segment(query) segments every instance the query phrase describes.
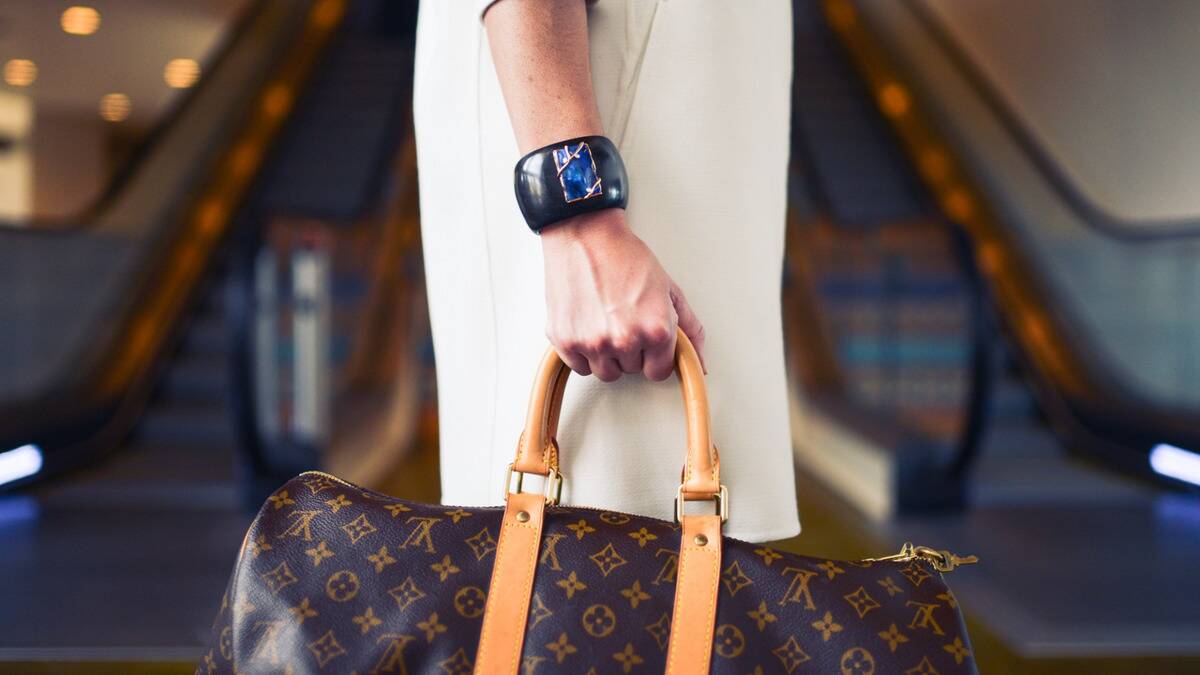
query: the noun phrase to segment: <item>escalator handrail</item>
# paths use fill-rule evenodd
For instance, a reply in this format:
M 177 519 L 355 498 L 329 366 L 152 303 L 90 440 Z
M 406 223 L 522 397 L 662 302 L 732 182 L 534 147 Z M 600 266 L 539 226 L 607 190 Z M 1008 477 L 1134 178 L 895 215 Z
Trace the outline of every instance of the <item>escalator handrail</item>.
M 1182 447 L 1200 447 L 1200 428 L 1195 411 L 1146 399 L 1129 388 L 1098 355 L 1086 336 L 1079 334 L 1064 305 L 1058 302 L 1039 271 L 1006 229 L 962 164 L 928 118 L 917 100 L 912 101 L 904 115 L 887 116 L 901 141 L 914 157 L 935 146 L 945 151 L 947 163 L 935 175 L 917 162 L 919 175 L 928 182 L 947 218 L 964 228 L 973 241 L 990 294 L 1006 320 L 1004 327 L 1014 335 L 1034 377 L 1035 393 L 1057 431 L 1089 446 L 1096 446 L 1110 456 L 1121 454 L 1117 448 L 1137 448 L 1147 452 L 1156 443 L 1168 443 Z M 859 4 L 850 0 L 823 0 L 827 16 L 866 81 L 875 89 L 889 82 L 905 82 L 903 75 L 886 57 L 876 38 L 860 19 Z M 1148 469 L 1138 461 L 1135 468 Z
M 995 115 L 1001 125 L 1031 162 L 1041 176 L 1082 223 L 1099 233 L 1114 239 L 1131 242 L 1159 241 L 1169 239 L 1181 239 L 1200 236 L 1200 217 L 1136 218 L 1123 217 L 1112 213 L 1092 199 L 1073 182 L 997 88 L 961 47 L 944 24 L 936 18 L 921 0 L 905 0 L 913 15 L 929 33 L 949 60 Z

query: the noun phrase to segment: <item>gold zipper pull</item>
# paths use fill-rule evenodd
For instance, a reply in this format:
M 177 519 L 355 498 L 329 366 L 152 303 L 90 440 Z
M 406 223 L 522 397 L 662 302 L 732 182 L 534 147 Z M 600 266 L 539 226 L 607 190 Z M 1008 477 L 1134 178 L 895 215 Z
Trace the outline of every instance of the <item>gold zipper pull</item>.
M 915 546 L 910 542 L 905 542 L 902 546 L 900 552 L 891 555 L 875 558 L 865 558 L 862 562 L 903 562 L 911 560 L 915 557 Z
M 915 546 L 910 542 L 905 542 L 898 553 L 878 558 L 866 558 L 863 562 L 904 562 L 919 558 L 928 561 L 940 572 L 950 572 L 962 565 L 978 563 L 978 559 L 975 555 L 959 556 L 948 551 L 940 551 L 924 546 Z

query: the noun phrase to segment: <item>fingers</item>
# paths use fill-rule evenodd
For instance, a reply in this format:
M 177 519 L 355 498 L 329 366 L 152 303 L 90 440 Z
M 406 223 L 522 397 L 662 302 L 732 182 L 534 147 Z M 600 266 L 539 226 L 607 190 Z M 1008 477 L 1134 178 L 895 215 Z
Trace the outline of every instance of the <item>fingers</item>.
M 648 341 L 644 353 L 644 363 L 643 372 L 646 377 L 654 381 L 661 381 L 670 377 L 674 368 L 674 358 L 676 338 L 676 332 L 674 324 L 668 327 L 664 327 L 655 332 Z
M 653 381 L 667 380 L 674 370 L 677 330 L 682 330 L 689 338 L 696 350 L 705 373 L 708 369 L 704 358 L 705 336 L 704 328 L 679 288 L 673 284 L 669 288 L 670 305 L 661 305 L 661 310 L 646 313 L 636 319 L 639 324 L 628 328 L 627 324 L 608 324 L 599 334 L 581 337 L 566 331 L 557 334 L 547 333 L 563 361 L 574 371 L 582 375 L 593 374 L 603 382 L 613 382 L 625 374 L 641 373 Z
M 605 382 L 615 381 L 625 374 L 643 373 L 653 380 L 664 380 L 672 374 L 676 333 L 674 325 L 628 331 L 618 338 L 605 336 L 586 340 L 549 337 L 560 357 L 573 371 L 582 375 L 593 375 Z M 675 321 L 673 316 L 667 319 L 672 325 Z
M 616 381 L 622 374 L 621 368 L 619 363 L 615 358 L 604 356 L 598 356 L 588 361 L 592 364 L 592 372 L 602 381 L 607 383 Z
M 643 341 L 641 335 L 636 332 L 613 341 L 613 348 L 621 373 L 632 374 L 641 372 L 643 368 Z
M 581 375 L 586 376 L 591 374 L 592 370 L 586 357 L 574 350 L 567 350 L 555 344 L 555 348 L 560 358 L 571 370 Z
M 698 355 L 705 375 L 708 371 L 704 356 L 705 329 L 691 308 L 679 287 L 673 284 L 671 288 L 671 298 L 678 316 L 678 326 L 687 336 L 692 343 Z

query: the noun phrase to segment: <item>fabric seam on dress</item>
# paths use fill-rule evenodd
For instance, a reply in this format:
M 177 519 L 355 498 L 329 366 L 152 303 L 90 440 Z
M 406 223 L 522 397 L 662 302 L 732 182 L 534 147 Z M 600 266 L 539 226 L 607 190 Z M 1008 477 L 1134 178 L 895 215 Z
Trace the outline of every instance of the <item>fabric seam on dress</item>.
M 645 32 L 645 36 L 638 50 L 635 64 L 628 83 L 622 83 L 623 90 L 618 100 L 618 106 L 616 111 L 618 127 L 608 131 L 618 149 L 623 148 L 624 140 L 628 125 L 637 96 L 643 64 L 655 32 L 656 23 L 659 19 L 662 0 L 658 0 L 654 7 L 649 24 Z M 629 18 L 626 14 L 625 21 L 626 40 L 628 43 Z
M 499 378 L 498 374 L 500 333 L 497 322 L 495 290 L 492 259 L 493 252 L 490 243 L 488 216 L 486 202 L 486 187 L 483 174 L 483 114 L 480 94 L 482 78 L 482 52 L 485 29 L 481 20 L 477 28 L 476 55 L 476 80 L 474 90 L 476 113 L 476 145 L 480 191 L 480 219 L 487 264 L 488 293 L 490 302 L 488 310 L 491 314 L 493 357 L 491 368 L 491 380 L 489 406 L 488 461 L 484 480 L 494 466 L 494 459 L 496 447 L 496 424 Z

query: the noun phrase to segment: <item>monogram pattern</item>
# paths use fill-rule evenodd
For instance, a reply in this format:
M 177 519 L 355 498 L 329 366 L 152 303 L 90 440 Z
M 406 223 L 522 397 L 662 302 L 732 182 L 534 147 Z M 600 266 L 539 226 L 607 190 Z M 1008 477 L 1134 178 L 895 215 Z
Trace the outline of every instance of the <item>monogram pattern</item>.
M 471 673 L 502 516 L 501 508 L 462 508 L 405 502 L 344 483 L 323 474 L 306 473 L 292 480 L 271 496 L 250 528 L 213 627 L 213 638 L 197 669 L 199 674 L 230 673 Z M 926 562 L 842 562 L 795 555 L 731 539 L 725 539 L 712 660 L 712 673 L 797 673 L 943 675 L 977 672 L 958 604 L 939 573 Z M 664 669 L 674 597 L 680 530 L 671 522 L 575 507 L 548 507 L 523 650 L 522 673 L 661 673 Z

